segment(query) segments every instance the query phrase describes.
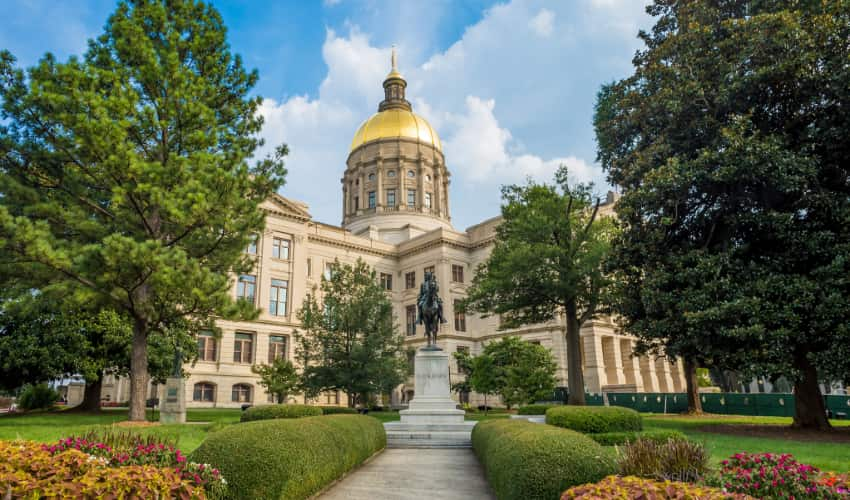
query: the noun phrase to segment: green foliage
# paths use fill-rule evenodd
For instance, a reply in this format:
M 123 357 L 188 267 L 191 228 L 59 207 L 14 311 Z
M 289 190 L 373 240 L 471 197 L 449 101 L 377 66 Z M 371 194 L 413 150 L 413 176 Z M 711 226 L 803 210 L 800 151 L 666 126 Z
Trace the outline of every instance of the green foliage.
M 301 378 L 292 362 L 283 358 L 277 358 L 272 364 L 252 365 L 252 372 L 260 376 L 259 384 L 267 389 L 268 392 L 275 395 L 279 403 L 287 403 L 289 395 L 298 390 L 301 384 Z
M 244 411 L 241 416 L 240 421 L 245 422 L 260 420 L 301 418 L 305 417 L 318 416 L 323 414 L 322 409 L 316 406 L 289 404 L 277 404 L 271 405 L 252 406 Z
M 323 279 L 321 286 L 322 306 L 318 303 L 316 290 L 308 293 L 297 315 L 305 334 L 296 335 L 296 354 L 304 368 L 302 376 L 305 393 L 311 396 L 323 391 L 341 390 L 346 393 L 351 407 L 358 399 L 363 406 L 368 403 L 370 395 L 378 395 L 400 385 L 407 373 L 406 351 L 403 346 L 403 338 L 393 321 L 392 305 L 385 291 L 379 284 L 374 270 L 359 258 L 354 265 L 336 263 L 332 265 L 330 279 Z
M 243 251 L 252 236 L 264 228 L 264 214 L 258 207 L 283 184 L 285 145 L 268 158 L 248 164 L 262 141 L 257 137 L 263 122 L 258 110 L 261 99 L 250 94 L 258 74 L 246 71 L 239 56 L 232 55 L 221 16 L 213 7 L 195 0 L 120 3 L 105 25 L 104 33 L 91 42 L 85 56 L 62 63 L 49 54 L 26 73 L 14 67 L 14 58 L 7 52 L 0 53 L 0 95 L 3 123 L 0 130 L 0 246 L 3 283 L 24 295 L 35 289 L 59 302 L 126 312 L 133 320 L 131 371 L 131 418 L 143 420 L 147 372 L 147 342 L 153 331 L 163 335 L 162 342 L 181 343 L 170 339 L 213 327 L 216 317 L 249 318 L 256 314 L 252 304 L 233 303 L 230 274 L 251 270 L 253 263 Z
M 322 406 L 321 409 L 323 415 L 346 414 L 356 414 L 358 413 L 357 409 L 348 407 L 332 406 Z
M 645 498 L 672 500 L 677 499 L 704 500 L 749 499 L 744 495 L 724 492 L 722 489 L 692 484 L 686 482 L 666 481 L 659 481 L 631 476 L 609 476 L 596 483 L 573 487 L 563 493 L 561 500 L 579 499 L 584 500 L 594 500 L 602 498 L 611 499 L 622 499 Z
M 563 406 L 559 404 L 532 404 L 530 405 L 520 406 L 517 410 L 517 415 L 545 415 L 548 409 Z
M 618 467 L 621 475 L 631 475 L 653 479 L 695 482 L 701 479 L 709 470 L 710 454 L 702 443 L 681 439 L 668 439 L 664 441 L 642 437 L 628 443 L 619 450 Z
M 253 422 L 229 427 L 210 435 L 190 457 L 193 462 L 208 463 L 218 468 L 227 480 L 230 494 L 234 499 L 301 499 L 309 497 L 386 446 L 386 437 L 383 426 L 378 420 L 367 416 L 351 415 L 330 415 L 325 417 Z
M 599 433 L 637 431 L 642 431 L 642 420 L 640 414 L 634 410 L 627 408 L 614 406 L 600 407 L 581 407 L 565 405 L 546 410 L 546 423 L 552 425 L 588 434 Z
M 499 500 L 527 500 L 556 498 L 568 487 L 599 480 L 615 471 L 615 462 L 610 452 L 580 433 L 554 427 L 517 420 L 491 420 L 478 423 L 472 431 L 472 446 L 485 471 L 488 480 Z
M 635 74 L 601 89 L 596 108 L 595 124 L 599 159 L 611 182 L 624 188 L 616 209 L 623 228 L 615 243 L 610 267 L 617 286 L 615 305 L 626 329 L 639 337 L 638 351 L 680 356 L 712 369 L 731 369 L 772 378 L 782 374 L 795 381 L 798 426 L 827 428 L 818 380 L 847 378 L 850 368 L 850 179 L 847 107 L 850 91 L 842 82 L 850 81 L 850 47 L 842 41 L 850 30 L 846 1 L 798 2 L 705 1 L 673 2 L 658 0 L 648 10 L 658 19 L 654 28 L 640 36 L 647 46 L 634 57 Z
M 44 383 L 25 387 L 17 399 L 17 406 L 21 409 L 27 411 L 33 410 L 50 409 L 59 400 L 59 394 L 55 390 Z
M 588 434 L 588 436 L 601 445 L 606 446 L 623 445 L 640 439 L 654 441 L 658 443 L 665 443 L 669 440 L 686 440 L 687 438 L 683 433 L 675 430 L 655 429 L 650 430 L 638 431 L 624 431 Z
M 507 186 L 502 189 L 502 219 L 491 255 L 477 271 L 462 307 L 485 314 L 499 314 L 504 328 L 551 321 L 554 316 L 564 313 L 567 323 L 567 343 L 570 392 L 571 402 L 583 404 L 584 386 L 581 368 L 579 331 L 583 323 L 598 313 L 609 280 L 602 267 L 613 231 L 613 223 L 606 218 L 597 219 L 597 210 L 592 203 L 590 186 L 568 184 L 566 167 L 561 167 L 555 175 L 556 185 L 538 184 L 531 181 L 525 186 Z
M 464 358 L 464 365 L 468 373 L 467 380 L 470 388 L 481 394 L 499 394 L 503 403 L 509 407 L 550 397 L 556 385 L 555 374 L 557 366 L 550 351 L 542 346 L 526 342 L 515 336 L 509 336 L 486 344 L 480 356 Z

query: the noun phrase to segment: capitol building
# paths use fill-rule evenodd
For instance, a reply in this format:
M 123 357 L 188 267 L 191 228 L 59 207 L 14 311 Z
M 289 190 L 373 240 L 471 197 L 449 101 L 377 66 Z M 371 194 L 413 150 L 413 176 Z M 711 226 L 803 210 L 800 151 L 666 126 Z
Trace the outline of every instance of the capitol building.
M 253 301 L 262 310 L 257 320 L 240 322 L 218 321 L 222 336 L 199 335 L 197 361 L 185 367 L 187 407 L 238 407 L 245 403 L 264 404 L 273 401 L 251 370 L 252 365 L 269 362 L 279 357 L 294 359 L 293 330 L 298 328 L 296 313 L 308 291 L 319 284 L 334 262 L 353 263 L 360 258 L 373 267 L 393 304 L 395 317 L 410 348 L 426 344 L 422 325 L 416 325 L 416 298 L 425 272 L 433 272 L 439 282 L 446 320 L 438 335 L 438 346 L 449 352 L 464 351 L 477 355 L 488 341 L 512 334 L 550 349 L 558 364 L 558 385 L 567 386 L 565 327 L 563 320 L 500 331 L 498 317 L 482 318 L 457 311 L 455 304 L 464 297 L 478 265 L 486 261 L 491 251 L 500 217 L 489 219 L 462 231 L 451 224 L 450 171 L 437 131 L 413 110 L 405 94 L 407 83 L 396 68 L 394 56 L 392 68 L 383 83 L 385 95 L 376 112 L 354 132 L 349 154 L 340 178 L 342 202 L 341 225 L 335 226 L 314 221 L 306 204 L 277 194 L 261 205 L 267 216 L 265 231 L 245 250 L 257 260 L 253 274 L 237 276 L 232 287 L 234 296 Z M 684 392 L 685 382 L 681 364 L 654 357 L 632 357 L 633 338 L 618 331 L 608 317 L 586 322 L 581 331 L 586 391 Z M 129 379 L 105 377 L 102 398 L 120 403 L 129 400 Z M 403 406 L 416 392 L 412 377 L 393 392 L 390 403 Z M 346 405 L 345 393 L 322 393 L 313 403 L 324 405 Z M 453 395 L 462 401 L 480 405 L 484 398 L 474 393 Z M 611 215 L 616 195 L 610 194 L 599 212 Z M 464 377 L 452 362 L 450 375 L 453 382 Z

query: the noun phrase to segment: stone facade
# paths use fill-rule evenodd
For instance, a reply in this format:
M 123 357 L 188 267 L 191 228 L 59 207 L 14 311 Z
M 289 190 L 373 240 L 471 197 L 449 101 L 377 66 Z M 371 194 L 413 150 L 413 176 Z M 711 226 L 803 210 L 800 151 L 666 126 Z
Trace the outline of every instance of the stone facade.
M 395 316 L 409 346 L 418 347 L 425 344 L 422 325 L 409 324 L 424 271 L 433 271 L 440 285 L 447 323 L 442 326 L 437 343 L 449 353 L 464 349 L 476 355 L 487 342 L 510 334 L 549 347 L 558 363 L 558 384 L 566 386 L 565 326 L 562 320 L 499 332 L 498 318 L 455 314 L 454 302 L 464 297 L 476 267 L 488 258 L 500 219 L 493 218 L 459 232 L 450 225 L 449 174 L 437 134 L 420 116 L 413 114 L 404 94 L 406 83 L 394 67 L 384 84 L 386 97 L 375 114 L 357 131 L 342 179 L 342 227 L 315 222 L 303 203 L 276 195 L 261 206 L 267 214 L 265 231 L 247 251 L 257 259 L 254 274 L 234 279 L 233 296 L 252 296 L 262 311 L 257 320 L 248 322 L 218 321 L 222 336 L 199 338 L 200 359 L 185 369 L 187 407 L 238 407 L 245 403 L 262 404 L 272 401 L 251 371 L 252 364 L 269 362 L 275 355 L 294 359 L 293 330 L 298 327 L 295 311 L 333 262 L 352 263 L 361 258 L 376 270 L 393 303 Z M 677 392 L 685 390 L 682 366 L 659 359 L 631 357 L 634 339 L 619 332 L 609 318 L 591 321 L 582 328 L 585 379 L 588 392 L 616 391 Z M 128 400 L 129 381 L 107 377 L 103 388 L 105 400 L 119 402 Z M 413 376 L 391 394 L 392 404 L 406 404 L 415 392 Z M 322 394 L 313 404 L 346 405 L 345 394 Z M 617 197 L 611 193 L 599 213 L 610 216 Z M 452 359 L 449 376 L 454 380 L 463 376 Z M 474 394 L 462 396 L 473 404 L 480 404 L 484 399 Z M 152 397 L 162 391 L 151 387 Z

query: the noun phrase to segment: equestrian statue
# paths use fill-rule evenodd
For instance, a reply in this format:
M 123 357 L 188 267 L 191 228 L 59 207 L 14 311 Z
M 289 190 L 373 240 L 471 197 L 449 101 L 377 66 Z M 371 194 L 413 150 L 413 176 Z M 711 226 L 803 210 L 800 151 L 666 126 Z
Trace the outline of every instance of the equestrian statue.
M 427 345 L 424 349 L 431 350 L 439 350 L 436 344 L 436 339 L 440 324 L 446 322 L 443 316 L 443 310 L 442 301 L 439 296 L 439 288 L 432 272 L 426 272 L 420 290 L 417 302 L 418 319 L 416 323 L 425 325 L 425 334 L 427 338 Z

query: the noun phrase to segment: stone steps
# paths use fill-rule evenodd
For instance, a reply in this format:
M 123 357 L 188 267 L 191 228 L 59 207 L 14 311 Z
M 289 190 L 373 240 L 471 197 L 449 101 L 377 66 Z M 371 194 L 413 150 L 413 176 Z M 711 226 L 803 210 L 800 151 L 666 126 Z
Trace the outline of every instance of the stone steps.
M 477 422 L 466 422 L 446 424 L 429 424 L 398 422 L 388 422 L 384 424 L 387 435 L 387 448 L 471 448 L 471 431 Z

